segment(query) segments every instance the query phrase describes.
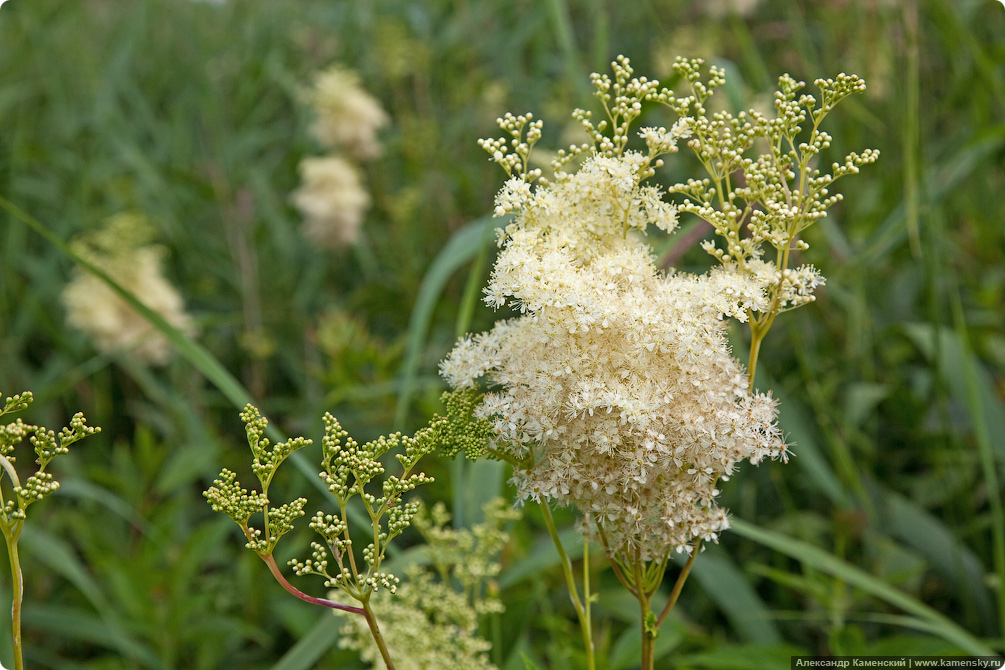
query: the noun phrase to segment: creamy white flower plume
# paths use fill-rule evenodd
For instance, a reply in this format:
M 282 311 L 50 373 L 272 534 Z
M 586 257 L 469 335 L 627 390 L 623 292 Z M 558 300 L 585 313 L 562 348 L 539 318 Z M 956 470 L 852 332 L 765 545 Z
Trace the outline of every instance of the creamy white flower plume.
M 319 74 L 308 96 L 316 114 L 316 120 L 312 130 L 318 141 L 328 149 L 343 149 L 359 159 L 369 159 L 380 155 L 380 146 L 377 136 L 378 131 L 388 123 L 389 119 L 379 102 L 362 88 L 358 74 L 335 65 Z
M 149 308 L 159 314 L 172 325 L 188 333 L 194 332 L 190 317 L 185 312 L 182 297 L 162 274 L 163 248 L 153 245 L 137 244 L 146 234 L 145 225 L 139 217 L 131 214 L 122 214 L 111 218 L 104 229 L 91 238 L 97 241 L 96 248 L 83 245 L 78 249 Z M 102 280 L 81 268 L 75 268 L 71 282 L 64 288 L 62 299 L 67 311 L 67 323 L 89 335 L 98 350 L 105 352 L 124 350 L 150 363 L 165 364 L 173 350 L 169 342 Z
M 331 250 L 350 245 L 356 241 L 364 215 L 370 204 L 370 196 L 364 188 L 358 172 L 347 160 L 335 156 L 316 158 L 305 158 L 300 164 L 302 185 L 291 194 L 291 201 L 304 217 L 306 237 Z
M 689 545 L 699 538 L 711 539 L 728 524 L 725 512 L 716 505 L 717 482 L 730 476 L 739 461 L 786 457 L 785 446 L 775 422 L 775 401 L 749 389 L 744 367 L 730 355 L 722 319 L 764 307 L 764 291 L 746 275 L 721 269 L 704 276 L 659 273 L 641 235 L 650 224 L 672 230 L 677 214 L 655 188 L 640 184 L 650 165 L 644 155 L 626 152 L 621 156 L 594 155 L 575 173 L 534 191 L 507 186 L 503 199 L 518 214 L 501 239 L 502 248 L 486 291 L 490 305 L 509 304 L 523 315 L 497 324 L 491 331 L 462 341 L 441 365 L 441 373 L 453 387 L 470 386 L 483 377 L 490 389 L 478 411 L 494 422 L 499 449 L 528 464 L 514 471 L 520 497 L 572 504 L 602 527 L 614 551 L 638 547 L 646 560 Z

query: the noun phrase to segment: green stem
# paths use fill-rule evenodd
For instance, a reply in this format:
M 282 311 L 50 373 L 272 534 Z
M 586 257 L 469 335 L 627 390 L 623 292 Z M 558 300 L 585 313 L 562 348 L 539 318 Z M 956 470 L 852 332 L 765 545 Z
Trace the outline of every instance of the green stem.
M 17 544 L 18 540 L 19 530 L 8 533 L 5 527 L 4 532 L 9 559 L 12 581 L 12 606 L 11 610 L 14 663 L 15 670 L 23 670 L 22 642 L 21 633 L 21 615 L 23 599 L 23 582 Z
M 589 558 L 590 554 L 589 541 L 584 538 L 583 561 L 583 574 L 584 592 L 583 596 L 584 606 L 584 620 L 581 624 L 583 630 L 589 632 L 589 641 L 584 635 L 584 643 L 587 647 L 587 661 L 589 670 L 594 670 L 595 664 L 594 651 L 592 639 L 592 628 L 591 605 L 592 599 L 590 591 L 590 571 Z
M 675 583 L 666 605 L 656 620 L 656 627 L 659 627 L 672 610 L 676 603 L 682 590 L 683 586 L 689 575 L 694 562 L 701 548 L 701 541 L 699 540 L 693 549 L 685 565 L 682 569 Z
M 394 665 L 391 659 L 384 639 L 379 629 L 375 615 L 367 602 L 363 603 L 364 614 L 372 636 L 379 649 L 387 670 L 394 670 Z
M 0 455 L 0 465 L 10 478 L 14 489 L 19 488 L 21 485 L 17 473 L 12 464 L 7 458 L 6 456 Z
M 753 391 L 757 362 L 761 343 L 765 333 L 758 328 L 753 327 L 752 323 L 751 331 L 752 337 L 750 350 L 748 360 L 748 381 L 751 391 Z
M 601 524 L 597 524 L 598 534 L 607 557 L 615 575 L 622 585 L 633 595 L 635 595 L 635 591 L 633 587 L 626 578 L 617 558 L 611 550 L 604 530 Z
M 641 615 L 641 642 L 642 646 L 641 661 L 641 670 L 654 670 L 654 650 L 656 634 L 651 608 L 650 595 L 645 588 L 642 573 L 642 560 L 638 549 L 634 557 L 634 578 L 636 586 L 636 595 L 640 605 Z
M 595 670 L 595 652 L 592 637 L 588 583 L 585 604 L 580 600 L 571 562 L 566 553 L 558 535 L 557 529 L 547 503 L 539 500 L 539 506 L 542 511 L 546 527 L 559 555 L 568 590 L 579 621 L 585 649 L 587 656 L 587 664 L 588 670 Z

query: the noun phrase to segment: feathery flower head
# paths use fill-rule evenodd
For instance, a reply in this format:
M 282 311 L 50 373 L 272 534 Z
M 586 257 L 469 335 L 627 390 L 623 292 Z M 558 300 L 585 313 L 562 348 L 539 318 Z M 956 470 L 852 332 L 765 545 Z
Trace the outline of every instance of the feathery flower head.
M 191 334 L 194 330 L 190 317 L 185 313 L 183 299 L 162 273 L 163 247 L 150 244 L 151 228 L 140 215 L 124 213 L 109 218 L 105 227 L 75 242 L 77 250 L 132 293 L 142 302 L 174 326 Z M 163 365 L 169 359 L 172 345 L 101 279 L 78 267 L 74 271 L 72 281 L 64 288 L 62 299 L 67 311 L 67 323 L 91 337 L 97 349 L 104 352 L 127 350 L 133 355 L 150 363 Z
M 305 218 L 304 231 L 308 238 L 325 248 L 336 249 L 351 245 L 357 240 L 364 215 L 370 204 L 370 196 L 364 188 L 359 174 L 354 166 L 341 157 L 329 156 L 317 158 L 304 158 L 300 164 L 302 184 L 290 197 L 292 202 Z
M 312 129 L 314 136 L 327 149 L 343 149 L 359 159 L 369 159 L 380 155 L 380 146 L 376 133 L 388 123 L 389 119 L 379 102 L 363 89 L 357 74 L 338 66 L 333 66 L 318 75 L 308 95 L 317 117 Z
M 560 173 L 555 183 L 531 188 L 518 170 L 502 190 L 496 205 L 516 215 L 499 242 L 502 247 L 486 292 L 486 303 L 520 310 L 520 317 L 498 322 L 491 331 L 462 340 L 441 365 L 441 373 L 454 388 L 472 387 L 482 378 L 490 389 L 475 414 L 492 421 L 497 449 L 519 462 L 514 477 L 519 497 L 574 505 L 594 523 L 584 524 L 587 533 L 602 529 L 612 551 L 639 550 L 644 560 L 687 548 L 698 538 L 713 539 L 729 522 L 715 501 L 718 481 L 729 477 L 739 461 L 786 457 L 785 445 L 775 425 L 775 401 L 750 389 L 743 366 L 730 355 L 722 317 L 745 318 L 747 311 L 764 308 L 764 290 L 747 276 L 723 266 L 704 276 L 659 272 L 641 235 L 651 223 L 668 232 L 676 223 L 676 209 L 662 199 L 659 189 L 642 183 L 651 173 L 656 156 L 673 148 L 666 131 L 646 130 L 642 134 L 650 150 L 648 155 L 618 148 L 617 141 L 593 153 L 574 174 Z M 687 122 L 675 127 L 676 136 L 687 134 Z

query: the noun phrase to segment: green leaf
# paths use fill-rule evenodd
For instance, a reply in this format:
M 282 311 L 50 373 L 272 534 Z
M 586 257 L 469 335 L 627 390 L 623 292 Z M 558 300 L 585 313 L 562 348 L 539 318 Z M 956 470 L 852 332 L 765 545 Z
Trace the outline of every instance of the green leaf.
M 730 621 L 737 633 L 745 640 L 756 643 L 774 644 L 782 641 L 770 612 L 731 557 L 719 547 L 711 545 L 694 560 L 692 575 Z M 684 555 L 675 555 L 675 562 L 681 564 L 686 560 Z
M 736 518 L 731 518 L 731 529 L 738 534 L 790 557 L 806 565 L 834 576 L 916 617 L 929 626 L 929 631 L 959 646 L 970 654 L 991 656 L 995 654 L 994 650 L 949 619 L 933 609 L 856 567 L 815 546 L 776 532 L 770 531 Z
M 936 518 L 907 498 L 889 490 L 881 490 L 880 518 L 884 531 L 913 548 L 927 559 L 936 572 L 955 586 L 964 602 L 972 603 L 980 620 L 992 625 L 994 617 L 994 605 L 984 579 L 985 570 L 977 556 L 955 537 L 942 521 Z
M 318 660 L 338 641 L 341 624 L 339 618 L 326 609 L 309 632 L 305 635 L 273 666 L 271 670 L 307 670 L 314 667 Z
M 126 500 L 103 487 L 86 480 L 68 477 L 62 479 L 58 495 L 83 500 L 89 500 L 98 504 L 122 518 L 148 538 L 160 544 L 163 540 L 161 534 L 142 517 Z
M 43 605 L 26 603 L 24 614 L 24 624 L 28 627 L 45 630 L 64 640 L 77 640 L 115 650 L 130 658 L 147 658 L 148 667 L 162 667 L 154 658 L 152 651 L 144 645 L 131 639 L 121 637 L 109 628 L 106 621 L 96 614 L 65 605 Z
M 523 662 L 525 670 L 541 670 L 527 655 L 526 653 L 521 652 L 520 657 Z
M 90 602 L 104 623 L 108 638 L 117 650 L 125 656 L 140 662 L 144 667 L 159 668 L 160 663 L 149 649 L 130 636 L 96 581 L 91 576 L 84 564 L 79 560 L 69 544 L 54 535 L 30 526 L 25 526 L 21 538 L 23 545 L 30 550 L 30 554 L 22 554 L 22 560 L 29 559 L 43 564 L 72 583 Z
M 468 224 L 454 233 L 437 255 L 421 282 L 416 301 L 409 320 L 408 341 L 401 376 L 402 382 L 393 425 L 400 426 L 404 423 L 421 363 L 422 354 L 436 305 L 447 281 L 459 268 L 476 256 L 481 248 L 489 244 L 491 240 L 490 231 L 505 224 L 505 219 L 497 220 L 489 214 Z
M 971 404 L 967 375 L 962 373 L 972 364 L 975 370 L 976 395 L 980 398 L 980 412 L 987 427 L 990 443 L 995 448 L 997 461 L 1005 460 L 1005 404 L 1000 400 L 992 377 L 978 359 L 972 355 L 968 355 L 958 333 L 951 329 L 927 323 L 908 323 L 903 326 L 903 331 L 930 363 L 938 361 L 946 383 L 954 399 L 965 408 Z

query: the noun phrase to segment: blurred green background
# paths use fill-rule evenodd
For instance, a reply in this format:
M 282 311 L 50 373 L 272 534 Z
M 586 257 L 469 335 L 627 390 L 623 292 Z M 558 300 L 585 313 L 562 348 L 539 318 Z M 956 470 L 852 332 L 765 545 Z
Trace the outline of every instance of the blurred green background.
M 572 107 L 593 108 L 587 78 L 623 52 L 639 74 L 668 79 L 674 56 L 702 57 L 728 71 L 722 104 L 732 109 L 769 106 L 776 78 L 785 71 L 808 82 L 844 71 L 862 75 L 870 89 L 842 104 L 824 124 L 835 140 L 828 161 L 867 147 L 881 149 L 881 162 L 838 184 L 846 199 L 809 233 L 807 256 L 829 279 L 816 303 L 780 318 L 761 352 L 758 383 L 781 399 L 781 423 L 796 453 L 793 462 L 746 469 L 725 487 L 723 500 L 736 518 L 814 545 L 907 595 L 1001 651 L 1004 565 L 995 565 L 992 489 L 982 454 L 1005 476 L 1005 224 L 1005 8 L 996 0 L 533 1 L 199 1 L 11 0 L 0 11 L 0 193 L 66 242 L 122 211 L 144 215 L 168 251 L 164 267 L 198 325 L 198 339 L 285 433 L 319 437 L 323 411 L 332 411 L 358 440 L 419 426 L 440 406 L 436 366 L 461 331 L 486 329 L 500 316 L 475 300 L 493 261 L 491 201 L 504 176 L 476 145 L 504 111 L 532 111 L 546 121 L 543 148 L 567 145 Z M 24 538 L 26 663 L 33 668 L 362 668 L 336 645 L 334 619 L 284 594 L 225 517 L 212 513 L 200 494 L 224 465 L 248 476 L 247 451 L 234 400 L 180 355 L 164 367 L 149 367 L 125 355 L 102 354 L 66 323 L 60 297 L 74 261 L 8 212 L 0 210 L 0 392 L 36 394 L 29 421 L 57 427 L 78 409 L 103 430 L 54 466 L 63 489 L 35 511 Z M 661 668 L 788 668 L 790 653 L 961 653 L 946 630 L 862 587 L 734 532 L 702 556 L 661 639 Z M 318 154 L 303 93 L 317 71 L 336 62 L 355 70 L 392 118 L 381 157 L 364 168 L 373 201 L 359 244 L 337 253 L 314 249 L 288 199 L 302 158 Z M 522 669 L 521 652 L 550 668 L 579 667 L 575 620 L 548 537 L 529 507 L 504 555 L 500 588 L 507 612 L 482 626 L 500 668 Z M 506 489 L 506 473 L 493 464 L 436 463 L 427 497 L 447 501 L 461 526 L 476 519 L 479 502 Z M 598 570 L 597 634 L 605 669 L 632 668 L 636 606 L 609 575 Z M 682 153 L 656 177 L 665 183 L 699 175 L 697 163 Z M 291 495 L 315 489 L 290 465 L 278 485 Z M 711 261 L 696 245 L 680 256 L 679 269 L 701 271 Z M 309 532 L 284 540 L 278 559 L 305 552 Z M 652 237 L 658 254 L 674 248 L 675 238 Z M 9 664 L 9 639 L 0 634 L 0 661 Z M 0 577 L 0 603 L 9 600 L 10 580 Z M 559 515 L 575 547 L 571 514 Z

